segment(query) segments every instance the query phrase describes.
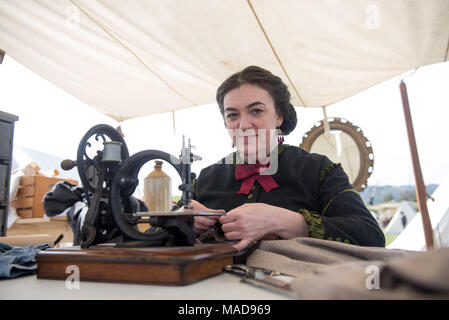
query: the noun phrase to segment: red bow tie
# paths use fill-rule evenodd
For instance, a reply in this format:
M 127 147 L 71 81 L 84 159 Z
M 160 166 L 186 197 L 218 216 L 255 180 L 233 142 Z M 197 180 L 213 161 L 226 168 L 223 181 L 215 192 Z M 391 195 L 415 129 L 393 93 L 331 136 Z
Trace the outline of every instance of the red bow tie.
M 268 167 L 269 163 L 264 165 L 259 163 L 255 164 L 242 164 L 238 165 L 235 171 L 235 176 L 236 180 L 240 180 L 244 179 L 240 188 L 237 194 L 248 194 L 253 186 L 256 180 L 259 182 L 266 192 L 278 187 L 278 185 L 275 181 L 271 175 L 260 175 L 260 173 L 263 169 Z

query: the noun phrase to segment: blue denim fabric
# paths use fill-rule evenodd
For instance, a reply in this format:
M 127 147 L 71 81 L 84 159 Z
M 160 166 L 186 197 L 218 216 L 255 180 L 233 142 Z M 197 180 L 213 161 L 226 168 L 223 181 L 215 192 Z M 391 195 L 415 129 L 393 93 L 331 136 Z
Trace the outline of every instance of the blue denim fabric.
M 33 245 L 23 246 L 25 247 L 12 246 L 0 242 L 0 279 L 9 278 L 15 278 L 23 275 L 30 274 L 35 272 L 37 268 L 37 261 L 35 260 L 35 256 L 39 251 L 44 250 L 51 247 L 47 244 Z

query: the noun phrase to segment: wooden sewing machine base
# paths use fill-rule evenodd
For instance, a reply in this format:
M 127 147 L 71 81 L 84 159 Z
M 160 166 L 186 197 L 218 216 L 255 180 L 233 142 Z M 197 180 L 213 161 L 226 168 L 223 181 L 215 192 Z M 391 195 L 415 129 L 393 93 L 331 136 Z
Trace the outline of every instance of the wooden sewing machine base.
M 223 243 L 197 245 L 192 247 L 157 247 L 119 248 L 108 245 L 100 245 L 86 249 L 78 247 L 62 248 L 53 248 L 42 251 L 35 256 L 38 262 L 37 278 L 44 279 L 55 279 L 66 280 L 73 272 L 73 267 L 67 268 L 72 265 L 79 267 L 79 276 L 81 281 L 93 281 L 139 283 L 169 285 L 187 285 L 222 273 L 222 267 L 233 263 L 233 255 L 238 252 L 231 245 Z

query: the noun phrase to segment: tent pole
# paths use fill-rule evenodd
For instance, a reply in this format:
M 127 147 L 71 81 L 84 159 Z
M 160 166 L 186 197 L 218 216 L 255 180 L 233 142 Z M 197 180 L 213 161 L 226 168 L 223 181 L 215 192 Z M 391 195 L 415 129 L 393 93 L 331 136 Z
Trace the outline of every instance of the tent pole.
M 430 250 L 434 248 L 433 230 L 431 224 L 426 201 L 427 194 L 423 178 L 419 160 L 417 148 L 413 126 L 408 97 L 407 89 L 405 84 L 402 79 L 399 85 L 400 89 L 404 113 L 408 137 L 412 160 L 415 179 L 417 201 L 422 220 L 426 245 L 426 249 Z

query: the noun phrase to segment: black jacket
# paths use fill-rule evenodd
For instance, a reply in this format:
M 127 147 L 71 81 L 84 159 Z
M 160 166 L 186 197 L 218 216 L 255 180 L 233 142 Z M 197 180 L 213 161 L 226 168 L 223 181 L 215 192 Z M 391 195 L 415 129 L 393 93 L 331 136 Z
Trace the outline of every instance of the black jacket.
M 265 191 L 257 181 L 248 195 L 237 193 L 243 181 L 235 179 L 235 163 L 225 164 L 225 159 L 202 170 L 196 182 L 195 199 L 210 209 L 223 209 L 227 212 L 245 203 L 251 203 L 260 202 L 284 208 L 303 214 L 309 227 L 309 236 L 322 239 L 338 241 L 365 246 L 385 247 L 385 237 L 378 224 L 364 204 L 360 196 L 350 183 L 341 165 L 332 163 L 326 156 L 309 153 L 297 147 L 285 145 L 280 145 L 278 152 L 278 169 L 272 176 L 279 186 L 269 192 Z

